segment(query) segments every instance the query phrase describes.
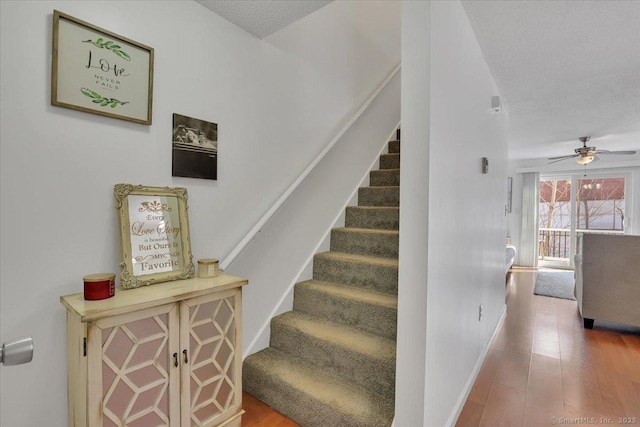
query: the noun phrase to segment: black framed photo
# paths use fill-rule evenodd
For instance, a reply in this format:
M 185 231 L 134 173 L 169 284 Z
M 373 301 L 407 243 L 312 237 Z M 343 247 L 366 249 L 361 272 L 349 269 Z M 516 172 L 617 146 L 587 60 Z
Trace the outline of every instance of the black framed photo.
M 218 134 L 218 124 L 174 113 L 173 118 L 172 153 L 172 176 L 217 180 Z

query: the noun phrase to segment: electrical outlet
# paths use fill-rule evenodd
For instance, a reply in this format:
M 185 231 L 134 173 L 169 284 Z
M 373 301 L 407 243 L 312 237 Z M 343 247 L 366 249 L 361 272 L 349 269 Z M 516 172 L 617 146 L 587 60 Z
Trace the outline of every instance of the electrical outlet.
M 481 303 L 479 306 L 479 321 L 482 321 L 483 313 L 483 306 Z

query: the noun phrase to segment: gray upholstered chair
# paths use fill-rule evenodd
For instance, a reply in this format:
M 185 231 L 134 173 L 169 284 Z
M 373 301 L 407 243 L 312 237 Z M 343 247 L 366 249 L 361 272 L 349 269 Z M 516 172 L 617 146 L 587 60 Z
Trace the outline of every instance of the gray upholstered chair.
M 584 321 L 584 328 L 592 328 L 594 320 L 598 320 L 640 326 L 640 236 L 618 235 L 584 234 L 582 240 L 582 247 L 581 254 L 576 255 L 575 261 L 576 267 L 576 287 L 575 292 L 579 309 Z

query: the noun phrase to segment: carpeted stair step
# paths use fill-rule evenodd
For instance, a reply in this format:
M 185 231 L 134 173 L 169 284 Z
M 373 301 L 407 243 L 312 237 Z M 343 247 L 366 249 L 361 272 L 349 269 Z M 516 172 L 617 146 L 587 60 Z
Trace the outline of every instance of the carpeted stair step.
M 388 152 L 391 153 L 400 153 L 400 140 L 393 140 L 389 142 L 388 147 Z
M 342 378 L 334 376 L 302 361 L 290 357 L 272 348 L 268 348 L 246 358 L 243 367 L 243 390 L 249 393 L 305 427 L 388 427 L 392 423 L 394 411 L 394 400 L 384 398 L 372 391 L 368 390 Z
M 272 318 L 271 325 L 270 346 L 282 352 L 304 360 L 330 373 L 369 389 L 374 390 L 386 397 L 393 398 L 395 388 L 395 355 L 396 341 L 355 329 L 297 311 L 291 311 Z
M 345 228 L 335 228 L 331 230 L 330 247 L 332 251 L 389 258 L 398 258 L 399 236 L 399 232 L 394 230 L 381 230 L 357 228 Z
M 379 170 L 372 170 L 370 173 L 370 186 L 400 186 L 400 169 L 381 169 Z
M 345 223 L 346 227 L 395 230 L 399 229 L 399 207 L 356 206 L 348 206 L 346 209 Z
M 390 206 L 399 207 L 400 190 L 400 186 L 378 186 L 376 187 L 362 187 L 358 189 L 358 206 Z
M 294 310 L 336 322 L 390 339 L 396 340 L 397 310 L 397 296 L 347 286 L 313 280 L 296 283 L 294 290 L 294 301 L 293 306 Z
M 316 254 L 313 263 L 313 278 L 317 280 L 331 282 L 390 294 L 397 295 L 398 270 L 398 261 L 394 259 L 342 253 L 330 251 Z
M 394 417 L 395 361 L 397 314 L 398 247 L 400 180 L 400 141 L 390 141 L 387 153 L 380 156 L 380 170 L 370 171 L 370 187 L 358 188 L 358 206 L 347 207 L 345 214 L 345 227 L 331 230 L 331 251 L 314 255 L 313 279 L 295 284 L 293 310 L 272 318 L 270 347 L 247 357 L 243 363 L 243 389 L 305 427 L 389 427 Z M 400 140 L 400 129 L 395 134 Z
M 400 169 L 400 153 L 390 153 L 388 154 L 382 154 L 380 157 L 380 169 Z

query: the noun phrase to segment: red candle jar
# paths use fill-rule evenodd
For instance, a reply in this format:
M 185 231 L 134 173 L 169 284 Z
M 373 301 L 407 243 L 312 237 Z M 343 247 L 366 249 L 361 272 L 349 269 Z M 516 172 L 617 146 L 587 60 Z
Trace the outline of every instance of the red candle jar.
M 83 277 L 84 283 L 84 300 L 97 300 L 106 299 L 115 296 L 115 274 L 109 273 L 101 273 L 99 274 L 92 274 Z

